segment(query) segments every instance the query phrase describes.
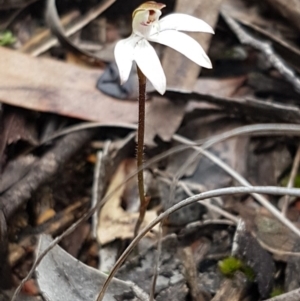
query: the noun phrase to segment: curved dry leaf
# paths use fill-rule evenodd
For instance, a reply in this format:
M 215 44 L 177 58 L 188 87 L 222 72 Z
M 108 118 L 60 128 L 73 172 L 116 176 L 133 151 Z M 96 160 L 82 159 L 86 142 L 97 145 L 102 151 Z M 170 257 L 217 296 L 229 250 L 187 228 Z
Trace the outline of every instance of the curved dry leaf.
M 56 245 L 54 248 L 49 251 L 37 268 L 37 280 L 43 295 L 46 300 L 57 301 L 94 301 L 107 277 L 107 275 L 84 264 L 71 256 L 60 247 Z M 126 300 L 137 300 L 144 301 L 148 299 L 143 291 L 132 283 L 119 280 L 115 278 L 112 282 L 103 300 L 105 301 L 124 300 L 126 295 Z M 52 240 L 50 236 L 45 235 L 41 235 L 37 252 L 37 257 L 46 249 Z
M 126 186 L 123 185 L 121 189 L 117 189 L 124 181 L 128 175 L 128 172 L 126 166 L 126 159 L 120 165 L 113 177 L 110 184 L 106 195 L 109 195 L 115 191 L 115 192 L 105 205 L 103 206 L 99 215 L 99 222 L 97 232 L 97 236 L 98 240 L 101 244 L 105 244 L 113 241 L 116 239 L 129 239 L 133 237 L 134 230 L 136 222 L 138 218 L 139 214 L 138 212 L 129 212 L 122 208 L 122 199 L 125 192 Z M 158 216 L 155 210 L 150 210 L 146 212 L 144 221 L 142 227 L 148 224 Z

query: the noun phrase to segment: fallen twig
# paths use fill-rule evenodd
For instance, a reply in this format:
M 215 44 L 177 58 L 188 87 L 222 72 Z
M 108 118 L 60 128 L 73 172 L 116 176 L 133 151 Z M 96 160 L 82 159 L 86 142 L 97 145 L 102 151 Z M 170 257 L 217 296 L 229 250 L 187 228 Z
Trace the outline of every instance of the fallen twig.
M 300 126 L 293 124 L 258 124 L 256 125 L 246 126 L 240 127 L 212 137 L 211 139 L 205 139 L 197 142 L 200 144 L 207 143 L 202 147 L 205 148 L 209 147 L 216 143 L 232 137 L 245 134 L 255 136 L 270 134 L 283 135 L 293 135 L 300 136 Z M 112 195 L 108 195 L 103 199 L 94 207 L 87 212 L 83 217 L 78 220 L 63 233 L 52 242 L 45 251 L 41 253 L 34 263 L 26 277 L 22 281 L 16 290 L 13 297 L 12 301 L 15 301 L 17 296 L 23 285 L 33 274 L 36 268 L 48 252 L 50 250 L 65 237 L 71 233 L 84 221 L 91 217 Z M 190 148 L 197 145 L 197 143 L 189 140 L 185 142 L 189 145 L 180 145 L 169 150 L 149 160 L 141 169 L 146 168 L 168 156 Z M 109 127 L 115 125 L 109 124 L 105 125 L 97 123 L 84 123 L 67 129 L 56 134 L 47 140 L 47 141 L 75 131 L 106 126 Z M 136 175 L 137 171 L 128 176 L 124 182 L 118 187 L 115 189 L 119 189 L 126 183 Z M 120 124 L 114 126 L 120 127 L 131 128 L 128 124 Z M 140 234 L 141 236 L 141 232 L 138 237 L 141 239 Z M 137 127 L 131 126 L 135 128 Z
M 226 172 L 230 175 L 242 185 L 247 187 L 251 187 L 252 185 L 232 168 L 216 156 L 200 147 L 194 146 L 193 148 L 200 153 L 212 161 L 220 167 Z M 263 196 L 258 194 L 252 194 L 253 197 L 264 207 L 278 219 L 282 223 L 287 227 L 299 237 L 300 237 L 300 230 L 291 222 L 275 207 Z M 182 143 L 190 143 L 189 139 L 176 135 L 175 140 Z
M 298 92 L 300 92 L 300 79 L 297 77 L 295 72 L 289 67 L 287 65 L 282 58 L 281 58 L 276 54 L 271 45 L 267 42 L 257 39 L 250 34 L 239 25 L 235 20 L 225 13 L 221 12 L 222 15 L 227 24 L 236 35 L 242 44 L 249 45 L 258 50 L 262 52 L 271 65 L 278 70 L 281 75 L 289 82 L 293 85 L 294 89 Z
M 86 211 L 88 199 L 81 199 L 63 210 L 57 213 L 54 217 L 42 224 L 36 227 L 22 239 L 18 243 L 18 247 L 11 250 L 8 257 L 11 267 L 15 266 L 18 262 L 28 254 L 28 250 L 31 250 L 33 245 L 35 244 L 36 236 L 43 233 L 45 234 L 56 235 L 63 232 L 63 230 L 70 226 L 78 217 L 78 211 L 81 217 Z
M 104 10 L 112 4 L 116 0 L 106 0 L 108 1 L 104 3 L 102 2 L 97 5 L 90 10 L 84 15 L 77 20 L 77 22 L 66 29 L 64 33 L 65 36 L 68 37 L 77 32 L 87 25 L 93 20 L 99 16 Z M 45 40 L 45 42 L 44 42 L 39 45 L 38 45 L 32 49 L 30 44 L 30 47 L 26 46 L 22 48 L 21 49 L 22 52 L 29 53 L 33 56 L 38 56 L 57 44 L 58 40 L 56 37 L 51 36 L 50 38 Z
M 211 204 L 205 201 L 198 201 L 198 204 L 199 203 L 211 210 L 221 215 L 227 219 L 227 220 L 223 219 L 215 222 L 218 223 L 230 224 L 231 225 L 237 224 L 240 219 L 234 215 L 228 212 L 217 206 Z M 270 246 L 257 237 L 257 235 L 252 231 L 251 233 L 257 240 L 260 245 L 265 249 L 271 253 L 282 256 L 284 255 L 287 256 L 291 256 L 300 257 L 300 252 L 295 252 L 285 251 L 278 249 L 276 249 Z M 191 191 L 189 186 L 191 186 L 189 182 L 178 181 L 178 185 L 180 185 L 184 190 L 187 194 L 187 195 L 191 197 L 195 194 Z M 203 192 L 201 185 L 195 185 L 193 184 L 192 188 L 194 189 L 198 189 L 199 192 Z M 162 180 L 167 182 L 168 184 L 172 183 L 170 179 L 164 178 L 163 178 L 161 174 L 159 173 L 160 177 L 162 177 Z M 192 223 L 188 226 L 195 225 L 200 222 L 196 222 Z M 203 224 L 212 222 L 214 221 L 204 221 Z
M 69 40 L 65 34 L 63 29 L 60 23 L 59 17 L 57 12 L 55 4 L 55 0 L 47 0 L 46 18 L 49 26 L 53 34 L 54 34 L 61 44 L 64 47 L 68 50 L 81 58 L 87 62 L 95 64 L 100 67 L 105 67 L 105 63 L 98 57 L 88 52 L 83 50 L 76 46 L 73 42 Z M 94 12 L 93 16 L 97 16 L 101 13 L 112 4 L 116 0 L 106 0 L 100 4 Z M 97 14 L 94 14 L 96 10 Z
M 287 186 L 289 188 L 295 187 L 294 186 L 294 182 L 299 168 L 300 158 L 300 147 L 299 145 L 294 160 L 291 173 L 289 179 Z M 282 210 L 282 212 L 285 216 L 290 203 L 290 198 L 287 196 L 285 196 L 283 205 Z
M 253 186 L 251 187 L 237 187 L 223 188 L 209 191 L 198 194 L 188 198 L 180 202 L 168 209 L 160 215 L 148 225 L 144 228 L 141 231 L 133 240 L 130 244 L 122 254 L 112 269 L 101 291 L 98 296 L 97 301 L 102 301 L 106 290 L 112 279 L 115 275 L 117 271 L 122 264 L 127 258 L 133 249 L 144 236 L 150 230 L 168 216 L 174 212 L 195 202 L 206 199 L 228 195 L 241 194 L 247 193 L 280 195 L 300 196 L 300 189 L 290 188 L 291 189 L 286 188 L 267 186 Z
M 6 223 L 13 215 L 31 196 L 34 191 L 43 183 L 56 173 L 59 167 L 60 167 L 81 147 L 89 140 L 90 140 L 94 133 L 93 131 L 84 131 L 71 134 L 61 139 L 54 148 L 45 154 L 41 159 L 34 162 L 29 172 L 17 183 L 1 195 L 0 200 L 0 244 L 2 251 L 7 248 L 6 228 Z M 5 267 L 5 257 L 1 256 L 0 272 L 2 263 Z M 7 279 L 7 274 L 3 279 Z
M 107 179 L 105 179 L 106 167 L 108 158 L 109 150 L 110 145 L 111 141 L 107 141 L 104 146 L 103 150 L 97 152 L 97 154 L 96 158 L 97 158 L 94 170 L 94 174 L 92 190 L 92 195 L 91 206 L 92 208 L 96 206 L 100 201 L 103 195 Z M 98 212 L 95 212 L 95 213 L 92 218 L 92 233 L 95 239 L 97 236 L 97 226 L 99 221 L 98 220 Z
M 22 179 L 8 190 L 1 195 L 0 200 L 1 207 L 0 208 L 3 212 L 6 219 L 9 219 L 22 204 L 31 197 L 32 193 L 44 182 L 57 172 L 58 169 L 79 149 L 88 141 L 90 140 L 94 133 L 93 131 L 83 131 L 71 134 L 63 138 L 49 151 L 39 160 L 33 163 L 30 172 Z

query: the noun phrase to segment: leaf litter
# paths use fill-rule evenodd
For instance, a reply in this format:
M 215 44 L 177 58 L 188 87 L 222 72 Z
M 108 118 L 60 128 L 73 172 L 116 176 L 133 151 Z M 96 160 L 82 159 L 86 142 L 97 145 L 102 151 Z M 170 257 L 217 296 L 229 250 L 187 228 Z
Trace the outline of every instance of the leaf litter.
M 299 10 L 296 3 L 293 9 L 282 0 L 265 2 L 240 0 L 206 1 L 166 1 L 166 12 L 180 12 L 192 14 L 206 20 L 217 32 L 212 39 L 199 35 L 195 36 L 208 52 L 214 66 L 213 70 L 201 70 L 181 56 L 163 47 L 157 46 L 170 85 L 166 94 L 161 98 L 150 87 L 147 103 L 147 122 L 144 173 L 148 176 L 147 191 L 151 198 L 145 221 L 145 229 L 163 220 L 161 227 L 150 232 L 143 230 L 133 242 L 134 221 L 138 216 L 134 137 L 137 119 L 136 86 L 136 73 L 132 72 L 130 86 L 123 90 L 113 69 L 111 53 L 116 40 L 129 34 L 131 13 L 141 2 L 133 1 L 125 5 L 122 1 L 105 1 L 104 8 L 91 1 L 65 1 L 56 4 L 61 20 L 54 19 L 52 24 L 67 26 L 55 36 L 50 36 L 39 1 L 16 1 L 0 6 L 1 10 L 26 8 L 24 12 L 4 21 L 14 42 L 0 49 L 0 95 L 1 107 L 0 244 L 1 250 L 0 279 L 1 297 L 8 301 L 23 278 L 24 286 L 18 298 L 36 300 L 43 296 L 52 300 L 95 300 L 111 275 L 116 275 L 102 300 L 148 300 L 152 293 L 156 300 L 221 300 L 224 296 L 231 300 L 295 300 L 299 290 L 299 238 L 298 143 L 300 114 L 299 109 Z M 218 262 L 233 256 L 253 270 L 254 278 L 238 270 L 229 278 L 220 271 Z M 104 151 L 109 146 L 96 179 L 94 171 L 96 154 Z M 30 281 L 28 272 L 35 262 L 36 274 Z M 205 200 L 189 199 L 203 192 Z M 91 208 L 92 186 L 96 192 L 95 201 Z M 96 56 L 101 64 L 96 67 L 90 59 Z M 273 294 L 279 287 L 283 294 L 272 299 Z M 89 218 L 94 214 L 95 235 Z M 187 207 L 180 202 L 186 199 L 191 201 Z M 153 289 L 152 278 L 156 274 L 157 282 Z M 53 242 L 45 233 L 57 238 Z M 195 147 L 197 140 L 203 149 Z M 287 190 L 279 190 L 288 183 Z M 56 38 L 63 43 L 57 45 Z M 287 199 L 284 194 L 294 196 Z

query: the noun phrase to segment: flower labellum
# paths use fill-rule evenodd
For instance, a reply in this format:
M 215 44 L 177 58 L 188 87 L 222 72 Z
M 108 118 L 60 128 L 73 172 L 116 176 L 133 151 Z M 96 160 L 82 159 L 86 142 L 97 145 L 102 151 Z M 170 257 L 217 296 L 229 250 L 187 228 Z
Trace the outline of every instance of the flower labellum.
M 155 42 L 172 48 L 181 53 L 194 62 L 199 65 L 208 68 L 212 68 L 211 61 L 199 43 L 189 36 L 181 31 L 199 32 L 214 33 L 213 28 L 202 20 L 186 14 L 176 13 L 168 15 L 160 20 L 161 10 L 166 5 L 152 1 L 147 1 L 141 5 L 133 12 L 132 19 L 132 35 L 126 39 L 120 40 L 116 45 L 114 53 L 116 61 L 120 74 L 121 84 L 127 81 L 131 70 L 134 60 L 140 69 L 160 94 L 164 94 L 166 89 L 166 78 L 159 59 L 153 47 L 149 42 Z

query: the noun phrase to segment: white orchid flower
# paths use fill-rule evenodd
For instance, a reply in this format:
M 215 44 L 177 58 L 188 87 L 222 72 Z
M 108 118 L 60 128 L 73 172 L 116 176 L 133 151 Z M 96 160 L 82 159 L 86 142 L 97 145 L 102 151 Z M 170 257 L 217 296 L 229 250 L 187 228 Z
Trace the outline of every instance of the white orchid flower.
M 189 36 L 179 31 L 201 32 L 214 33 L 213 29 L 207 23 L 200 19 L 184 14 L 177 13 L 171 14 L 159 20 L 161 13 L 161 9 L 166 6 L 161 3 L 157 3 L 153 1 L 148 1 L 138 7 L 133 13 L 133 18 L 132 25 L 133 31 L 130 37 L 119 41 L 116 45 L 114 53 L 116 62 L 120 73 L 121 84 L 127 81 L 131 70 L 134 60 L 142 72 L 147 77 L 154 87 L 160 94 L 164 94 L 166 89 L 166 78 L 159 59 L 153 47 L 149 42 L 156 42 L 170 47 L 181 53 L 194 62 L 199 65 L 208 68 L 212 68 L 211 61 L 199 43 Z

